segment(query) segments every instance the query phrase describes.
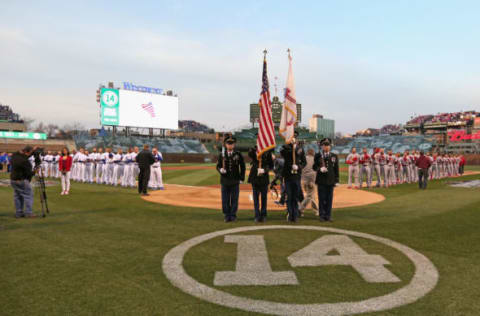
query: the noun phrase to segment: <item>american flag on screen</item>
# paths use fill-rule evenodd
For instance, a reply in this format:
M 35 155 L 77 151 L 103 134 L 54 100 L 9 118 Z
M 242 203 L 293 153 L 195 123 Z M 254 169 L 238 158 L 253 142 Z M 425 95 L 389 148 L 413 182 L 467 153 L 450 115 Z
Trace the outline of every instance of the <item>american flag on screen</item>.
M 272 109 L 269 90 L 269 86 L 267 72 L 267 65 L 266 58 L 264 58 L 263 67 L 262 84 L 262 88 L 260 96 L 259 105 L 260 111 L 259 120 L 259 124 L 257 140 L 257 158 L 260 159 L 261 155 L 265 152 L 275 147 L 275 135 L 274 126 L 272 118 Z
M 155 117 L 154 107 L 153 106 L 152 102 L 147 103 L 149 104 L 142 104 L 141 107 L 150 114 L 151 117 Z

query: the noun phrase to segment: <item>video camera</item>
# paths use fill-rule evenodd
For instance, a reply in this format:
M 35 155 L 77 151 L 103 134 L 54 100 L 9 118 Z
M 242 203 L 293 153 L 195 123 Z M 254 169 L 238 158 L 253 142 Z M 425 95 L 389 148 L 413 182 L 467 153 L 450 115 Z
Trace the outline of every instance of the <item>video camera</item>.
M 31 155 L 34 156 L 34 162 L 35 166 L 34 167 L 35 169 L 39 167 L 41 167 L 40 166 L 42 162 L 41 156 L 44 155 L 44 149 L 42 148 L 34 148 L 34 149 Z

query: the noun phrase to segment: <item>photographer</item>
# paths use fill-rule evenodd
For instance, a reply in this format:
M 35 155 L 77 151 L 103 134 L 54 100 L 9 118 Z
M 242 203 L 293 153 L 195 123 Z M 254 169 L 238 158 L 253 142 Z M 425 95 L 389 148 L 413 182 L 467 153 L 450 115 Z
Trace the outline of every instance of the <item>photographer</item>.
M 69 153 L 68 148 L 64 147 L 62 150 L 62 155 L 59 161 L 59 170 L 61 174 L 61 180 L 62 190 L 61 195 L 67 195 L 69 194 L 70 184 L 70 173 L 72 165 L 73 160 Z
M 32 210 L 33 200 L 33 190 L 30 183 L 33 176 L 31 165 L 28 159 L 33 153 L 33 148 L 27 145 L 24 149 L 13 154 L 11 158 L 11 185 L 14 190 L 14 202 L 16 210 L 15 217 L 19 218 L 23 217 L 32 218 L 36 217 Z

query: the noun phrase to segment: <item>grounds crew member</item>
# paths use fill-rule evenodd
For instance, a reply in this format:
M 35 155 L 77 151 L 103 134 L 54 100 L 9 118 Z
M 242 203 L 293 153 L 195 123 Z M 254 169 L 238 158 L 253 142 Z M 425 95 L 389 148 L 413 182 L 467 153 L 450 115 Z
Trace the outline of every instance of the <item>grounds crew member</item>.
M 227 136 L 224 142 L 225 147 L 223 147 L 218 159 L 216 168 L 220 175 L 222 202 L 222 208 L 225 222 L 229 222 L 236 221 L 237 215 L 239 195 L 239 184 L 245 180 L 245 163 L 243 157 L 240 152 L 235 150 L 236 139 L 232 136 Z
M 252 193 L 253 195 L 255 222 L 265 222 L 267 215 L 267 203 L 269 180 L 269 171 L 273 169 L 274 166 L 272 156 L 272 151 L 266 151 L 261 156 L 261 166 L 259 166 L 259 161 L 257 157 L 257 146 L 255 146 L 249 150 L 248 154 L 251 159 L 251 167 L 248 181 L 252 186 Z
M 355 188 L 359 188 L 359 163 L 360 157 L 357 153 L 355 147 L 353 147 L 350 154 L 346 157 L 346 164 L 348 164 L 348 188 L 351 189 L 352 187 L 352 177 L 354 178 L 355 184 Z
M 152 153 L 154 157 L 155 161 L 151 167 L 151 173 L 150 177 L 149 188 L 156 190 L 164 190 L 164 187 L 162 177 L 161 162 L 163 161 L 163 157 L 161 153 L 162 152 L 159 152 L 157 148 L 153 148 Z
M 287 208 L 288 212 L 287 221 L 292 222 L 296 222 L 299 215 L 299 203 L 302 199 L 303 195 L 301 191 L 301 176 L 303 167 L 306 165 L 306 161 L 305 154 L 302 148 L 297 148 L 296 140 L 294 137 L 291 142 L 282 146 L 280 153 L 284 159 L 283 177 L 285 182 L 285 186 L 287 198 Z
M 321 140 L 321 151 L 315 155 L 313 169 L 317 172 L 316 181 L 318 193 L 319 213 L 319 217 L 320 221 L 327 221 L 332 222 L 332 211 L 334 188 L 337 183 L 339 183 L 339 169 L 338 158 L 336 154 L 330 152 L 330 147 L 331 141 L 328 137 Z
M 427 185 L 428 177 L 428 172 L 430 165 L 431 167 L 431 162 L 429 158 L 425 156 L 423 151 L 420 151 L 420 154 L 416 162 L 416 166 L 418 169 L 418 176 L 419 188 L 422 189 L 426 189 Z
M 363 179 L 365 175 L 365 181 L 368 189 L 369 188 L 371 187 L 371 181 L 372 179 L 371 174 L 372 170 L 371 169 L 372 159 L 370 155 L 368 153 L 367 148 L 364 147 L 362 150 L 362 154 L 360 156 L 360 163 L 361 167 L 360 171 L 359 180 L 360 188 L 364 187 L 363 186 Z
M 144 196 L 150 195 L 147 192 L 148 184 L 150 176 L 150 169 L 151 165 L 155 162 L 153 154 L 150 152 L 148 144 L 145 144 L 142 151 L 135 158 L 140 170 L 138 182 L 138 192 Z
M 33 190 L 30 182 L 34 174 L 32 170 L 31 165 L 28 159 L 31 155 L 33 151 L 33 147 L 27 146 L 22 150 L 11 155 L 11 173 L 10 175 L 11 185 L 14 191 L 14 203 L 16 211 L 15 216 L 16 218 L 25 217 L 32 218 L 37 216 L 32 212 L 33 201 Z

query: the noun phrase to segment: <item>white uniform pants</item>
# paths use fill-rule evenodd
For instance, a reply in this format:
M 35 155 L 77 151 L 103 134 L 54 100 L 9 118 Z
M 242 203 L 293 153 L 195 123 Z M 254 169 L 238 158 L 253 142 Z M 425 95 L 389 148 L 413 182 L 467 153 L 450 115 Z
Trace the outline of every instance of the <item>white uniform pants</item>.
M 151 166 L 151 172 L 149 182 L 149 187 L 155 189 L 160 189 L 164 187 L 163 184 L 161 167 L 159 166 Z
M 102 175 L 103 170 L 104 166 L 104 164 L 102 163 L 97 163 L 96 166 L 96 174 L 95 179 L 96 177 L 96 182 L 97 184 L 101 184 L 103 182 Z
M 133 164 L 129 163 L 124 166 L 124 170 L 122 179 L 121 184 L 123 187 L 127 187 L 131 181 L 131 179 L 133 171 Z
M 69 191 L 70 187 L 70 171 L 69 171 L 64 174 L 61 174 L 61 179 L 62 191 Z
M 124 167 L 124 165 L 119 164 L 115 164 L 113 170 L 112 181 L 112 185 L 117 186 L 119 181 L 123 175 Z

